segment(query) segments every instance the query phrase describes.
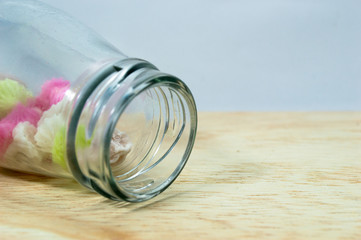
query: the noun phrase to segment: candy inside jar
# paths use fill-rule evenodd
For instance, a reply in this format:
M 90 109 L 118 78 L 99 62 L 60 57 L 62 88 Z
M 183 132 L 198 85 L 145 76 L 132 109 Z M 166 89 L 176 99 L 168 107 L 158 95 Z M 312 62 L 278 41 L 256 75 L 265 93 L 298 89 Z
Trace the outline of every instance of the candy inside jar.
M 55 176 L 63 176 L 70 175 L 66 161 L 66 132 L 67 116 L 72 106 L 71 99 L 66 95 L 70 88 L 70 82 L 61 78 L 53 78 L 45 82 L 41 87 L 40 93 L 36 96 L 21 82 L 9 78 L 5 78 L 0 81 L 0 165 L 10 169 Z M 115 128 L 111 142 L 110 151 L 110 164 L 115 165 L 121 162 L 131 150 L 132 145 L 127 134 Z M 85 126 L 79 124 L 76 136 L 76 143 L 79 148 L 88 147 L 91 143 L 92 139 L 87 138 L 85 132 Z

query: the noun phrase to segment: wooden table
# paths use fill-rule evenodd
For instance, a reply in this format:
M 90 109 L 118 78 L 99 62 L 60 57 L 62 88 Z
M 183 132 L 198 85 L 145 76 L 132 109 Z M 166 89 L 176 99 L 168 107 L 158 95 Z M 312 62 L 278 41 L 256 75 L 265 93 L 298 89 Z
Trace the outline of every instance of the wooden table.
M 147 202 L 136 204 L 113 202 L 87 190 L 71 180 L 42 177 L 0 170 L 0 239 L 172 239 L 257 239 L 261 238 L 284 239 L 361 239 L 361 112 L 345 112 L 343 113 L 200 113 L 197 141 L 189 162 L 182 174 L 170 188 L 158 197 Z

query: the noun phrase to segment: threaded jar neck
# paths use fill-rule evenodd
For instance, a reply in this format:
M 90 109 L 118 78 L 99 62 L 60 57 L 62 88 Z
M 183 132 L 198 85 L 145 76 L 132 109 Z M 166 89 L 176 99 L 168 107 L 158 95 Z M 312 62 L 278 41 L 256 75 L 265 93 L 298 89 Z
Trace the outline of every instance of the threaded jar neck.
M 187 86 L 179 79 L 171 75 L 163 73 L 151 64 L 143 60 L 129 58 L 106 65 L 92 76 L 76 95 L 67 131 L 67 151 L 68 165 L 75 178 L 82 184 L 111 199 L 138 202 L 152 198 L 166 189 L 176 178 L 184 167 L 191 152 L 194 143 L 197 125 L 197 115 L 195 103 L 191 93 Z

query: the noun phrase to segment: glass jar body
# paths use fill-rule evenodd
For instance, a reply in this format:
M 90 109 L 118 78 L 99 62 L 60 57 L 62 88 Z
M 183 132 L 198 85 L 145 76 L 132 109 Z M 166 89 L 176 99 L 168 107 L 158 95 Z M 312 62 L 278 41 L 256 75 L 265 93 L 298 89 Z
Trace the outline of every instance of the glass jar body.
M 150 198 L 160 193 L 176 178 L 188 158 L 193 145 L 196 127 L 196 111 L 193 98 L 188 88 L 177 78 L 160 72 L 148 62 L 136 59 L 130 59 L 89 29 L 67 15 L 42 3 L 35 1 L 4 0 L 0 2 L 0 113 L 0 166 L 20 171 L 57 176 L 73 177 L 85 186 L 115 200 L 142 201 Z
M 12 169 L 50 175 L 68 175 L 67 171 L 63 171 L 65 167 L 65 159 L 55 145 L 64 145 L 65 125 L 69 118 L 73 99 L 77 91 L 79 80 L 86 71 L 96 71 L 101 68 L 104 63 L 117 59 L 122 59 L 126 57 L 96 34 L 74 19 L 46 5 L 36 1 L 5 1 L 0 2 L 0 68 L 1 104 L 0 108 L 1 126 L 1 137 L 0 165 Z M 58 159 L 58 164 L 54 164 L 53 158 Z

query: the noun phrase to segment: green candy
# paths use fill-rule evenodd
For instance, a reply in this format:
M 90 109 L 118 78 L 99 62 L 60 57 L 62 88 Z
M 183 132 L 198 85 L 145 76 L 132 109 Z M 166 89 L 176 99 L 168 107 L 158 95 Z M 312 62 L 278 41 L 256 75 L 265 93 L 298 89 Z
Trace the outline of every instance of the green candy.
M 59 165 L 63 168 L 67 170 L 66 159 L 65 161 L 66 149 L 66 130 L 64 125 L 57 133 L 56 133 L 53 144 L 52 151 L 52 156 L 53 162 Z M 77 130 L 76 139 L 76 146 L 81 148 L 85 148 L 90 146 L 92 141 L 92 138 L 87 140 L 85 134 L 86 130 L 84 125 L 80 125 Z
M 59 165 L 63 168 L 67 170 L 67 166 L 65 160 L 65 153 L 66 149 L 65 140 L 66 135 L 65 132 L 65 127 L 62 127 L 55 135 L 55 136 L 52 148 L 52 158 L 53 162 Z
M 9 79 L 5 79 L 0 81 L 0 118 L 4 117 L 5 116 L 9 113 L 16 104 L 21 103 L 26 103 L 27 100 L 31 97 L 32 97 L 32 93 L 27 89 L 26 90 L 25 86 L 14 80 Z
M 86 129 L 84 125 L 79 125 L 81 126 L 78 126 L 76 138 L 76 146 L 81 148 L 85 148 L 90 146 L 93 138 L 87 140 L 86 137 Z

